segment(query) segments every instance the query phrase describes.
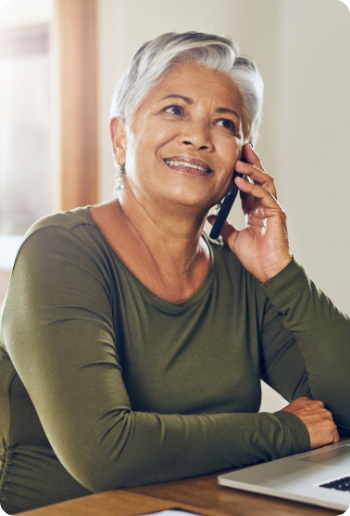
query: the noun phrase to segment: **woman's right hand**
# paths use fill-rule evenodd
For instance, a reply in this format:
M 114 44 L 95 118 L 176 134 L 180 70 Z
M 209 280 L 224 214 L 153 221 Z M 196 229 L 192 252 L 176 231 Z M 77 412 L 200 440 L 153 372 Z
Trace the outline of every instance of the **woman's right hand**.
M 296 399 L 284 408 L 283 407 L 282 411 L 290 412 L 296 415 L 306 426 L 310 437 L 310 449 L 318 448 L 339 441 L 339 435 L 331 412 L 324 408 L 323 402 L 315 400 L 311 400 L 306 397 L 302 397 Z

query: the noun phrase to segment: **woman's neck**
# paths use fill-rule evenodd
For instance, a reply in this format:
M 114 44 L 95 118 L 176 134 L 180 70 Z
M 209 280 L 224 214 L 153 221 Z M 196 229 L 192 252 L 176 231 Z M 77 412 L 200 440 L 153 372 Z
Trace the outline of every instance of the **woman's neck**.
M 176 302 L 180 302 L 190 297 L 201 285 L 207 273 L 210 262 L 210 255 L 209 250 L 201 237 L 202 232 L 204 215 L 198 215 L 185 207 L 175 210 L 159 208 L 153 203 L 148 206 L 147 202 L 139 203 L 133 195 L 123 192 L 121 199 L 92 208 L 90 213 L 115 251 L 135 276 L 148 288 L 160 297 Z

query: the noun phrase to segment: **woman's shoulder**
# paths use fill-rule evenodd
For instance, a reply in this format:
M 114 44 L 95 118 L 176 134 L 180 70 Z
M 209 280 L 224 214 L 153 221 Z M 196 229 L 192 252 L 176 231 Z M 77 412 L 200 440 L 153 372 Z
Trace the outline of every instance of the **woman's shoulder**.
M 60 260 L 68 256 L 73 256 L 78 260 L 88 256 L 95 262 L 102 259 L 106 252 L 102 237 L 98 227 L 93 220 L 89 211 L 89 206 L 81 208 L 77 208 L 73 210 L 51 214 L 40 219 L 33 224 L 28 230 L 24 236 L 19 247 L 15 263 L 16 264 L 19 256 L 27 262 L 31 260 L 38 263 L 47 260 L 51 261 L 54 258 Z
M 71 231 L 80 226 L 96 226 L 90 215 L 89 206 L 81 208 L 77 208 L 73 210 L 51 214 L 43 217 L 34 223 L 28 230 L 24 236 L 24 241 L 37 232 L 45 229 L 52 228 L 62 229 L 64 231 Z

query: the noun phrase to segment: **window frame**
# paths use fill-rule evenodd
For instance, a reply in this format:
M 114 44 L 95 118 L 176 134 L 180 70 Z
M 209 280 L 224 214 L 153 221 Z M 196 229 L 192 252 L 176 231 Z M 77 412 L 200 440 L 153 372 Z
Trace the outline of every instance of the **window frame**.
M 56 59 L 59 79 L 58 151 L 57 155 L 58 165 L 58 204 L 61 211 L 70 210 L 80 206 L 92 205 L 98 203 L 98 82 L 97 41 L 97 0 L 55 0 L 53 36 L 54 59 Z

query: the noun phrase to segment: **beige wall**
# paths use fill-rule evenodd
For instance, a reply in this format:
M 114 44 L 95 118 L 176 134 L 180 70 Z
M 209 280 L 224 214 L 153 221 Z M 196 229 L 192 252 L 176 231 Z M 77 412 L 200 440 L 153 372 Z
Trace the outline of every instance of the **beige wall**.
M 243 54 L 250 56 L 256 61 L 265 81 L 266 91 L 264 114 L 261 136 L 257 149 L 268 172 L 275 177 L 281 203 L 287 213 L 292 252 L 318 286 L 346 313 L 350 314 L 350 161 L 349 155 L 350 119 L 350 14 L 345 4 L 336 0 L 100 0 L 100 89 L 101 201 L 110 199 L 113 188 L 113 169 L 107 131 L 109 102 L 117 79 L 126 67 L 132 55 L 143 42 L 164 32 L 194 30 L 230 35 L 237 41 Z M 263 410 L 277 410 L 284 402 L 264 389 Z M 231 220 L 240 227 L 244 224 L 238 202 L 232 211 Z
M 285 1 L 285 8 L 281 22 L 282 26 L 281 53 L 290 59 L 281 62 L 280 133 L 278 141 L 278 154 L 279 158 L 278 183 L 281 200 L 289 217 L 290 240 L 296 257 L 305 267 L 318 286 L 350 316 L 350 214 L 349 210 L 350 172 L 349 146 L 350 128 L 350 12 L 343 3 L 333 0 L 316 0 L 320 7 L 316 12 L 314 0 Z

